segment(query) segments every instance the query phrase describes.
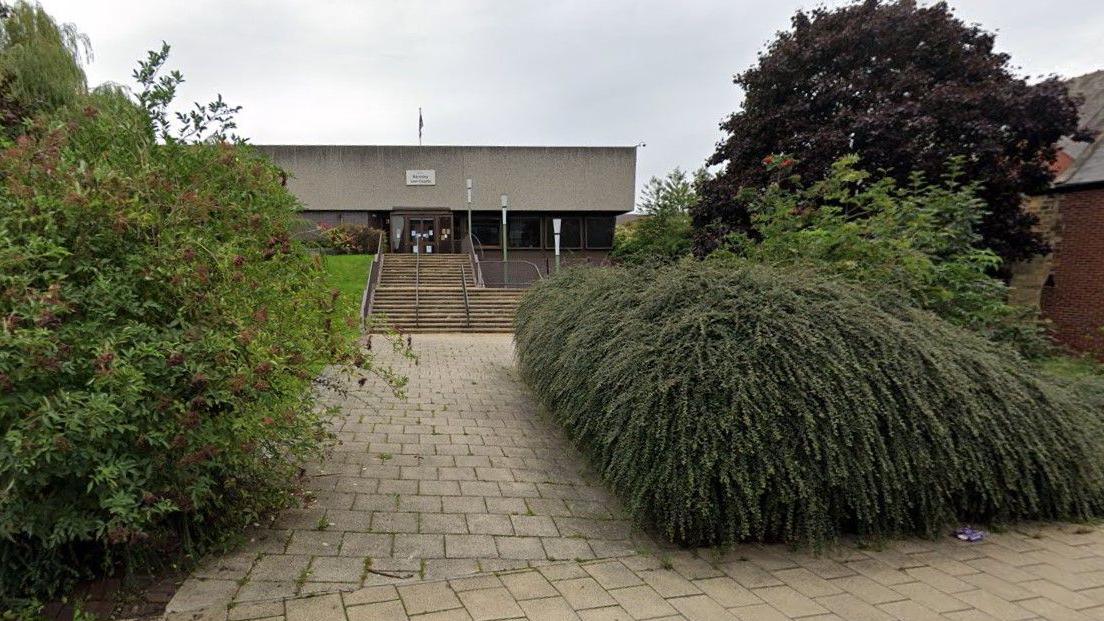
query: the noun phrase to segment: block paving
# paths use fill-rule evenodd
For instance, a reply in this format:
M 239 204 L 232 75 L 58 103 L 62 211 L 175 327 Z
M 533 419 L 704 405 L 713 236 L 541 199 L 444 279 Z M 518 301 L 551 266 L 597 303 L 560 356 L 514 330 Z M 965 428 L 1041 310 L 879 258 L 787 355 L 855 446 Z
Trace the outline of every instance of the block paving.
M 552 421 L 540 412 L 517 378 L 510 335 L 415 335 L 416 361 L 397 355 L 376 336 L 379 359 L 410 379 L 407 400 L 391 396 L 377 377 L 344 379 L 348 391 L 325 396 L 343 409 L 333 426 L 338 442 L 324 461 L 311 467 L 304 483 L 314 499 L 247 533 L 248 542 L 234 553 L 208 561 L 190 576 L 168 605 L 166 619 L 243 621 L 253 619 L 292 621 L 558 619 L 610 620 L 677 619 L 703 620 L 844 619 L 1104 619 L 1104 532 L 1090 525 L 1020 525 L 973 544 L 952 539 L 895 541 L 874 547 L 845 542 L 818 555 L 781 546 L 742 545 L 724 549 L 683 550 L 660 544 L 632 525 L 618 504 Z

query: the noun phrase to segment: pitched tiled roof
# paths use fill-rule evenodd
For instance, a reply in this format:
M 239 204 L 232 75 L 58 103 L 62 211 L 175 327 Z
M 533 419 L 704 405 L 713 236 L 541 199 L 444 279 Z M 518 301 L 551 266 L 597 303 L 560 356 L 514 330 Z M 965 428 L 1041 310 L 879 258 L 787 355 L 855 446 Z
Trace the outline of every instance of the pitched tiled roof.
M 1058 143 L 1062 150 L 1075 160 L 1059 178 L 1058 185 L 1065 186 L 1104 182 L 1104 139 L 1101 138 L 1104 133 L 1104 69 L 1074 78 L 1067 82 L 1070 93 L 1084 97 L 1079 110 L 1081 125 L 1097 136 L 1097 140 L 1093 143 L 1075 142 L 1064 138 Z

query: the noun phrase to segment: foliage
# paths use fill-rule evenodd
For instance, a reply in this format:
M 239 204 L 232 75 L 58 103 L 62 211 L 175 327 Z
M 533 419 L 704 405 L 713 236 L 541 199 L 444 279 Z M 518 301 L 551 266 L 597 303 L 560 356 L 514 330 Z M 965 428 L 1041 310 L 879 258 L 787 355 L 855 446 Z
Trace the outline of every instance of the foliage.
M 1098 515 L 1104 505 L 1104 469 L 1100 460 L 1104 431 L 1098 412 L 1076 395 L 1052 383 L 1013 352 L 911 306 L 872 303 L 862 290 L 795 269 L 777 269 L 752 263 L 685 260 L 663 268 L 569 269 L 534 286 L 518 308 L 516 342 L 521 373 L 542 402 L 591 457 L 594 465 L 624 501 L 629 512 L 675 542 L 691 545 L 757 540 L 820 543 L 846 533 L 877 537 L 907 533 L 933 535 L 953 520 L 1075 519 Z
M 611 256 L 620 261 L 630 263 L 642 263 L 656 261 L 671 261 L 688 254 L 691 247 L 691 225 L 689 211 L 699 201 L 695 185 L 707 175 L 704 170 L 698 172 L 692 181 L 683 170 L 676 168 L 663 178 L 652 177 L 644 187 L 640 209 L 643 217 L 618 227 Z
M 364 225 L 348 224 L 342 224 L 335 226 L 319 226 L 324 247 L 340 254 L 375 254 L 380 245 L 381 235 L 386 242 L 386 233 L 382 230 Z M 387 252 L 386 243 L 382 247 Z
M 748 230 L 750 215 L 736 198 L 741 188 L 765 186 L 771 176 L 759 163 L 765 154 L 789 152 L 800 158 L 793 171 L 809 181 L 825 177 L 834 161 L 848 153 L 858 153 L 871 170 L 883 170 L 904 184 L 916 170 L 933 180 L 940 177 L 949 158 L 962 155 L 963 175 L 980 183 L 979 194 L 989 209 L 979 226 L 984 245 L 1009 263 L 1044 251 L 1044 241 L 1031 228 L 1035 219 L 1020 208 L 1022 194 L 1045 191 L 1052 180 L 1056 141 L 1063 135 L 1089 136 L 1077 130 L 1077 111 L 1063 84 L 1053 77 L 1031 85 L 1014 75 L 1007 54 L 993 52 L 995 35 L 959 21 L 944 1 L 921 7 L 913 0 L 865 0 L 834 9 L 822 7 L 794 15 L 791 30 L 779 33 L 754 66 L 734 79 L 746 94 L 742 107 L 721 125 L 726 134 L 708 164 L 726 164 L 716 178 L 704 186 L 701 206 L 693 212 L 699 251 L 709 251 L 731 230 Z
M 143 91 L 159 103 L 137 106 L 119 89 L 103 88 L 36 122 L 0 153 L 0 541 L 0 607 L 16 606 L 15 599 L 56 593 L 74 580 L 125 561 L 199 549 L 290 501 L 289 488 L 303 459 L 315 454 L 324 439 L 325 413 L 313 402 L 312 382 L 324 364 L 345 363 L 377 372 L 340 323 L 348 314 L 337 292 L 326 289 L 321 261 L 288 235 L 299 218 L 297 201 L 280 185 L 280 171 L 248 146 L 211 142 L 203 132 L 162 133 L 156 118 L 171 102 L 154 83 Z M 152 77 L 160 67 L 146 65 L 141 70 Z
M 38 113 L 55 110 L 71 103 L 87 90 L 86 78 L 80 61 L 89 55 L 89 40 L 71 24 L 57 24 L 39 5 L 21 0 L 11 7 L 0 5 L 0 125 L 10 129 Z
M 236 127 L 235 115 L 241 110 L 241 106 L 231 107 L 218 94 L 215 101 L 205 104 L 195 103 L 190 111 L 172 113 L 180 127 L 174 129 L 169 112 L 169 106 L 175 97 L 177 88 L 186 80 L 179 71 L 174 70 L 164 74 L 160 72 L 170 52 L 170 46 L 163 41 L 160 49 L 149 51 L 146 59 L 131 75 L 142 88 L 137 97 L 139 105 L 146 111 L 160 138 L 164 140 L 219 142 L 223 141 L 244 142 L 242 138 L 232 132 Z
M 903 185 L 888 177 L 878 178 L 857 168 L 858 156 L 848 156 L 835 161 L 827 178 L 804 187 L 797 177 L 786 177 L 797 161 L 785 155 L 768 157 L 766 168 L 775 172 L 775 181 L 760 191 L 745 190 L 739 199 L 750 216 L 750 227 L 755 236 L 735 232 L 726 239 L 726 248 L 738 256 L 775 265 L 803 265 L 865 286 L 877 296 L 893 300 L 902 298 L 958 324 L 999 340 L 1010 340 L 1033 354 L 1047 350 L 1047 341 L 1029 313 L 1006 304 L 1006 285 L 992 275 L 1001 260 L 991 250 L 979 248 L 980 238 L 976 229 L 986 210 L 976 183 L 960 184 L 962 161 L 956 158 L 947 165 L 949 171 L 940 183 L 929 183 L 917 172 Z

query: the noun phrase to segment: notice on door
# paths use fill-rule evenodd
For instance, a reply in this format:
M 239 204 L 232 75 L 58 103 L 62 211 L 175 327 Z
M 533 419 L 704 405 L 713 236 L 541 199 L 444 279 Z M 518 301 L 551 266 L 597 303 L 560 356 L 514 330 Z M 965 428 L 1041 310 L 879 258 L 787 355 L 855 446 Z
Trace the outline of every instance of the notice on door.
M 435 170 L 406 170 L 406 186 L 431 186 L 435 185 Z

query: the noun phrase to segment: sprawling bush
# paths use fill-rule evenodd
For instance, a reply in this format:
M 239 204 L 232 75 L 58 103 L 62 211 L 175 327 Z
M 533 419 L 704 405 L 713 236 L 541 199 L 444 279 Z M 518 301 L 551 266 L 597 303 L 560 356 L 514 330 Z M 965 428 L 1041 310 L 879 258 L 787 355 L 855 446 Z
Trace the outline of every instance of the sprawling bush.
M 765 157 L 764 166 L 775 174 L 773 182 L 760 189 L 745 189 L 740 196 L 751 219 L 752 233 L 734 233 L 726 238 L 720 252 L 728 251 L 753 260 L 779 266 L 806 266 L 857 283 L 878 296 L 905 299 L 948 320 L 996 340 L 1013 344 L 1023 353 L 1035 356 L 1047 353 L 1051 348 L 1032 310 L 1008 305 L 1006 285 L 994 275 L 1002 263 L 993 251 L 982 248 L 978 227 L 987 210 L 978 196 L 978 185 L 961 180 L 961 160 L 948 161 L 946 176 L 939 180 L 928 180 L 917 173 L 904 185 L 889 177 L 873 175 L 859 168 L 859 159 L 852 155 L 836 161 L 825 178 L 809 183 L 791 174 L 792 158 L 780 155 Z
M 193 550 L 286 503 L 300 460 L 316 453 L 325 435 L 325 414 L 313 402 L 312 382 L 325 364 L 345 362 L 370 367 L 340 322 L 347 314 L 336 292 L 325 287 L 320 261 L 288 236 L 300 206 L 280 184 L 279 171 L 252 148 L 197 136 L 188 144 L 165 133 L 157 140 L 157 112 L 171 101 L 170 82 L 155 83 L 153 66 L 138 104 L 119 91 L 105 88 L 31 124 L 15 141 L 3 141 L 0 156 L 0 610 L 19 598 L 54 593 L 73 580 L 119 562 L 165 551 Z
M 1085 518 L 1104 509 L 1103 435 L 1098 411 L 1072 392 L 1049 381 L 1015 353 L 926 312 L 884 301 L 876 303 L 864 292 L 820 275 L 750 263 L 687 260 L 662 269 L 626 268 L 568 270 L 535 286 L 518 308 L 516 340 L 520 369 L 541 400 L 590 456 L 632 514 L 677 543 L 712 544 L 742 540 L 782 540 L 817 544 L 846 532 L 872 536 L 935 533 L 953 520 L 992 521 L 1031 518 Z
M 335 226 L 319 226 L 319 230 L 323 247 L 328 249 L 338 254 L 374 254 L 381 247 L 387 252 L 387 236 L 385 232 L 379 229 L 365 225 L 347 224 L 342 224 Z M 384 242 L 383 246 L 380 245 L 381 235 Z
M 638 264 L 670 262 L 690 254 L 692 233 L 689 211 L 697 204 L 699 199 L 695 188 L 708 175 L 704 169 L 700 170 L 691 178 L 678 167 L 662 178 L 653 176 L 643 189 L 639 208 L 642 217 L 617 226 L 611 257 L 621 263 Z

